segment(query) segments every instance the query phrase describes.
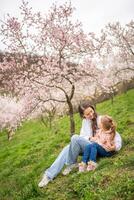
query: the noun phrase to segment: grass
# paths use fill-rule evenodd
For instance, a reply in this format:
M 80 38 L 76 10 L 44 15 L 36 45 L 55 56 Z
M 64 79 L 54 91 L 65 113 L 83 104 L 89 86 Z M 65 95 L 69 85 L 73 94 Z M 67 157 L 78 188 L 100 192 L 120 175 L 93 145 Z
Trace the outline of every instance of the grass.
M 39 120 L 33 121 L 28 121 L 23 124 L 23 126 L 18 129 L 13 139 L 9 142 L 5 133 L 6 132 L 0 133 L 0 200 L 75 200 L 130 200 L 134 200 L 134 123 L 134 119 L 133 115 L 134 107 L 133 101 L 134 97 L 134 90 L 130 90 L 126 93 L 115 97 L 113 106 L 110 100 L 97 105 L 97 112 L 101 114 L 110 114 L 118 123 L 118 131 L 121 135 L 123 139 L 123 147 L 118 154 L 110 158 L 103 158 L 98 161 L 99 166 L 95 172 L 80 174 L 75 170 L 69 175 L 65 177 L 60 174 L 60 175 L 44 189 L 40 189 L 37 185 L 42 175 L 44 170 L 50 166 L 64 146 L 69 143 L 70 139 L 69 132 L 69 118 L 66 116 L 58 120 L 56 126 L 51 130 L 43 126 L 43 125 Z M 75 115 L 76 127 L 76 131 L 78 134 L 81 124 L 81 120 L 78 114 Z

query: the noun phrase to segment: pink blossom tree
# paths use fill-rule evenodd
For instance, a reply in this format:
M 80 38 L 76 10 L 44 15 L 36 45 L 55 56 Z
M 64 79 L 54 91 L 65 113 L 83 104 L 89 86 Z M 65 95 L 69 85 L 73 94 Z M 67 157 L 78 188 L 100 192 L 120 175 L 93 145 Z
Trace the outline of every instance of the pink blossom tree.
M 124 26 L 120 26 L 122 25 L 118 22 L 116 23 L 109 23 L 101 32 L 100 36 L 98 38 L 94 33 L 90 33 L 90 36 L 92 39 L 93 44 L 94 48 L 94 53 L 93 57 L 94 57 L 96 61 L 98 66 L 102 69 L 102 73 L 100 73 L 98 79 L 98 84 L 96 81 L 96 87 L 105 92 L 111 95 L 112 100 L 115 92 L 116 94 L 118 85 L 134 79 L 134 36 L 133 38 L 134 32 L 134 24 L 133 20 Z
M 38 105 L 36 99 L 35 99 L 31 96 L 30 98 L 29 95 L 28 95 L 18 100 L 17 99 L 16 97 L 13 98 L 9 96 L 3 95 L 5 96 L 0 96 L 0 130 L 6 129 L 8 136 L 9 141 L 11 139 L 13 135 L 15 130 L 19 127 L 24 120 L 26 120 L 31 113 L 36 107 Z
M 113 48 L 116 48 L 116 50 L 122 59 L 123 60 L 121 61 L 126 63 L 126 67 L 123 69 L 121 70 L 126 70 L 128 69 L 132 71 L 134 71 L 134 37 L 134 22 L 132 19 L 130 22 L 123 27 L 119 22 L 113 24 L 109 23 L 106 27 L 106 33 L 110 38 L 111 46 L 112 44 Z
M 40 12 L 34 13 L 32 9 L 28 7 L 28 2 L 22 1 L 21 10 L 21 19 L 16 19 L 18 18 L 8 16 L 6 20 L 2 22 L 1 29 L 1 33 L 3 36 L 3 42 L 6 46 L 8 51 L 12 54 L 11 59 L 11 65 L 1 65 L 1 70 L 4 74 L 3 77 L 7 74 L 11 71 L 11 75 L 8 82 L 9 83 L 7 87 L 14 87 L 15 91 L 25 87 L 30 90 L 35 91 L 39 101 L 47 102 L 49 100 L 61 103 L 67 103 L 69 109 L 70 123 L 71 124 L 70 129 L 71 134 L 75 132 L 75 126 L 73 116 L 73 106 L 72 101 L 75 91 L 76 83 L 82 79 L 86 79 L 91 82 L 95 77 L 96 66 L 91 64 L 91 58 L 85 66 L 83 58 L 87 57 L 92 48 L 92 42 L 82 30 L 82 25 L 78 21 L 74 22 L 71 18 L 74 10 L 71 5 L 66 3 L 58 7 L 55 3 L 53 5 L 47 14 L 41 14 Z

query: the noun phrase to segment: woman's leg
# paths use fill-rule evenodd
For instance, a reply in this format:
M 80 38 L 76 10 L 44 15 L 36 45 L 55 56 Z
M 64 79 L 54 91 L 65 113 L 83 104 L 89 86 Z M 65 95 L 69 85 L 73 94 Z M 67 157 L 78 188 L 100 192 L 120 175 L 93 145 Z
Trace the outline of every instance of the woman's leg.
M 55 177 L 59 174 L 63 167 L 66 162 L 67 154 L 68 156 L 69 145 L 67 145 L 60 153 L 56 159 L 53 163 L 45 172 L 41 180 L 38 185 L 39 187 L 43 187 L 47 185 L 50 181 L 52 181 L 54 177 Z
M 68 156 L 69 145 L 67 145 L 60 153 L 56 159 L 53 163 L 45 172 L 45 173 L 47 176 L 48 177 L 51 179 L 52 179 L 58 175 L 62 169 L 64 165 L 66 162 L 67 154 Z
M 68 152 L 67 157 L 66 164 L 68 165 L 73 164 L 77 162 L 77 157 L 78 159 L 79 154 L 83 153 L 86 145 L 91 143 L 91 142 L 82 137 L 78 135 L 73 135 L 71 139 L 71 142 L 70 143 Z
M 84 149 L 86 145 L 90 143 L 91 142 L 78 135 L 73 135 L 71 139 L 71 140 L 70 144 L 65 147 L 58 156 L 56 160 L 53 163 L 45 172 L 46 175 L 51 179 L 52 179 L 58 175 L 61 171 L 65 164 L 70 166 L 72 164 L 76 163 L 78 156 L 80 153 L 84 152 Z

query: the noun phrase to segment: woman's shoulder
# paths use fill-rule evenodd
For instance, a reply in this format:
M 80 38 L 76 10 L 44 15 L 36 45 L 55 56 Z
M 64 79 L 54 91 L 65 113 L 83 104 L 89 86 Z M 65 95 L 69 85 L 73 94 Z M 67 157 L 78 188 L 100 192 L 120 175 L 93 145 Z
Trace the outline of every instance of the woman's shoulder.
M 122 139 L 122 138 L 119 132 L 116 131 L 115 135 L 115 139 Z

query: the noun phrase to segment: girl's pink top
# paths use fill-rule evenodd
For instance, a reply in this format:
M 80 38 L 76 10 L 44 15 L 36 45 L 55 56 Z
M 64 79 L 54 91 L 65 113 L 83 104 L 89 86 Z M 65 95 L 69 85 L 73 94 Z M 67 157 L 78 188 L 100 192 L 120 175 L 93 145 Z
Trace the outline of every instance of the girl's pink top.
M 93 137 L 93 141 L 97 143 L 103 147 L 104 149 L 108 150 L 110 145 L 111 147 L 114 143 L 113 138 L 113 134 L 111 134 L 107 131 L 108 132 L 105 132 L 100 129 L 95 133 L 97 134 Z

